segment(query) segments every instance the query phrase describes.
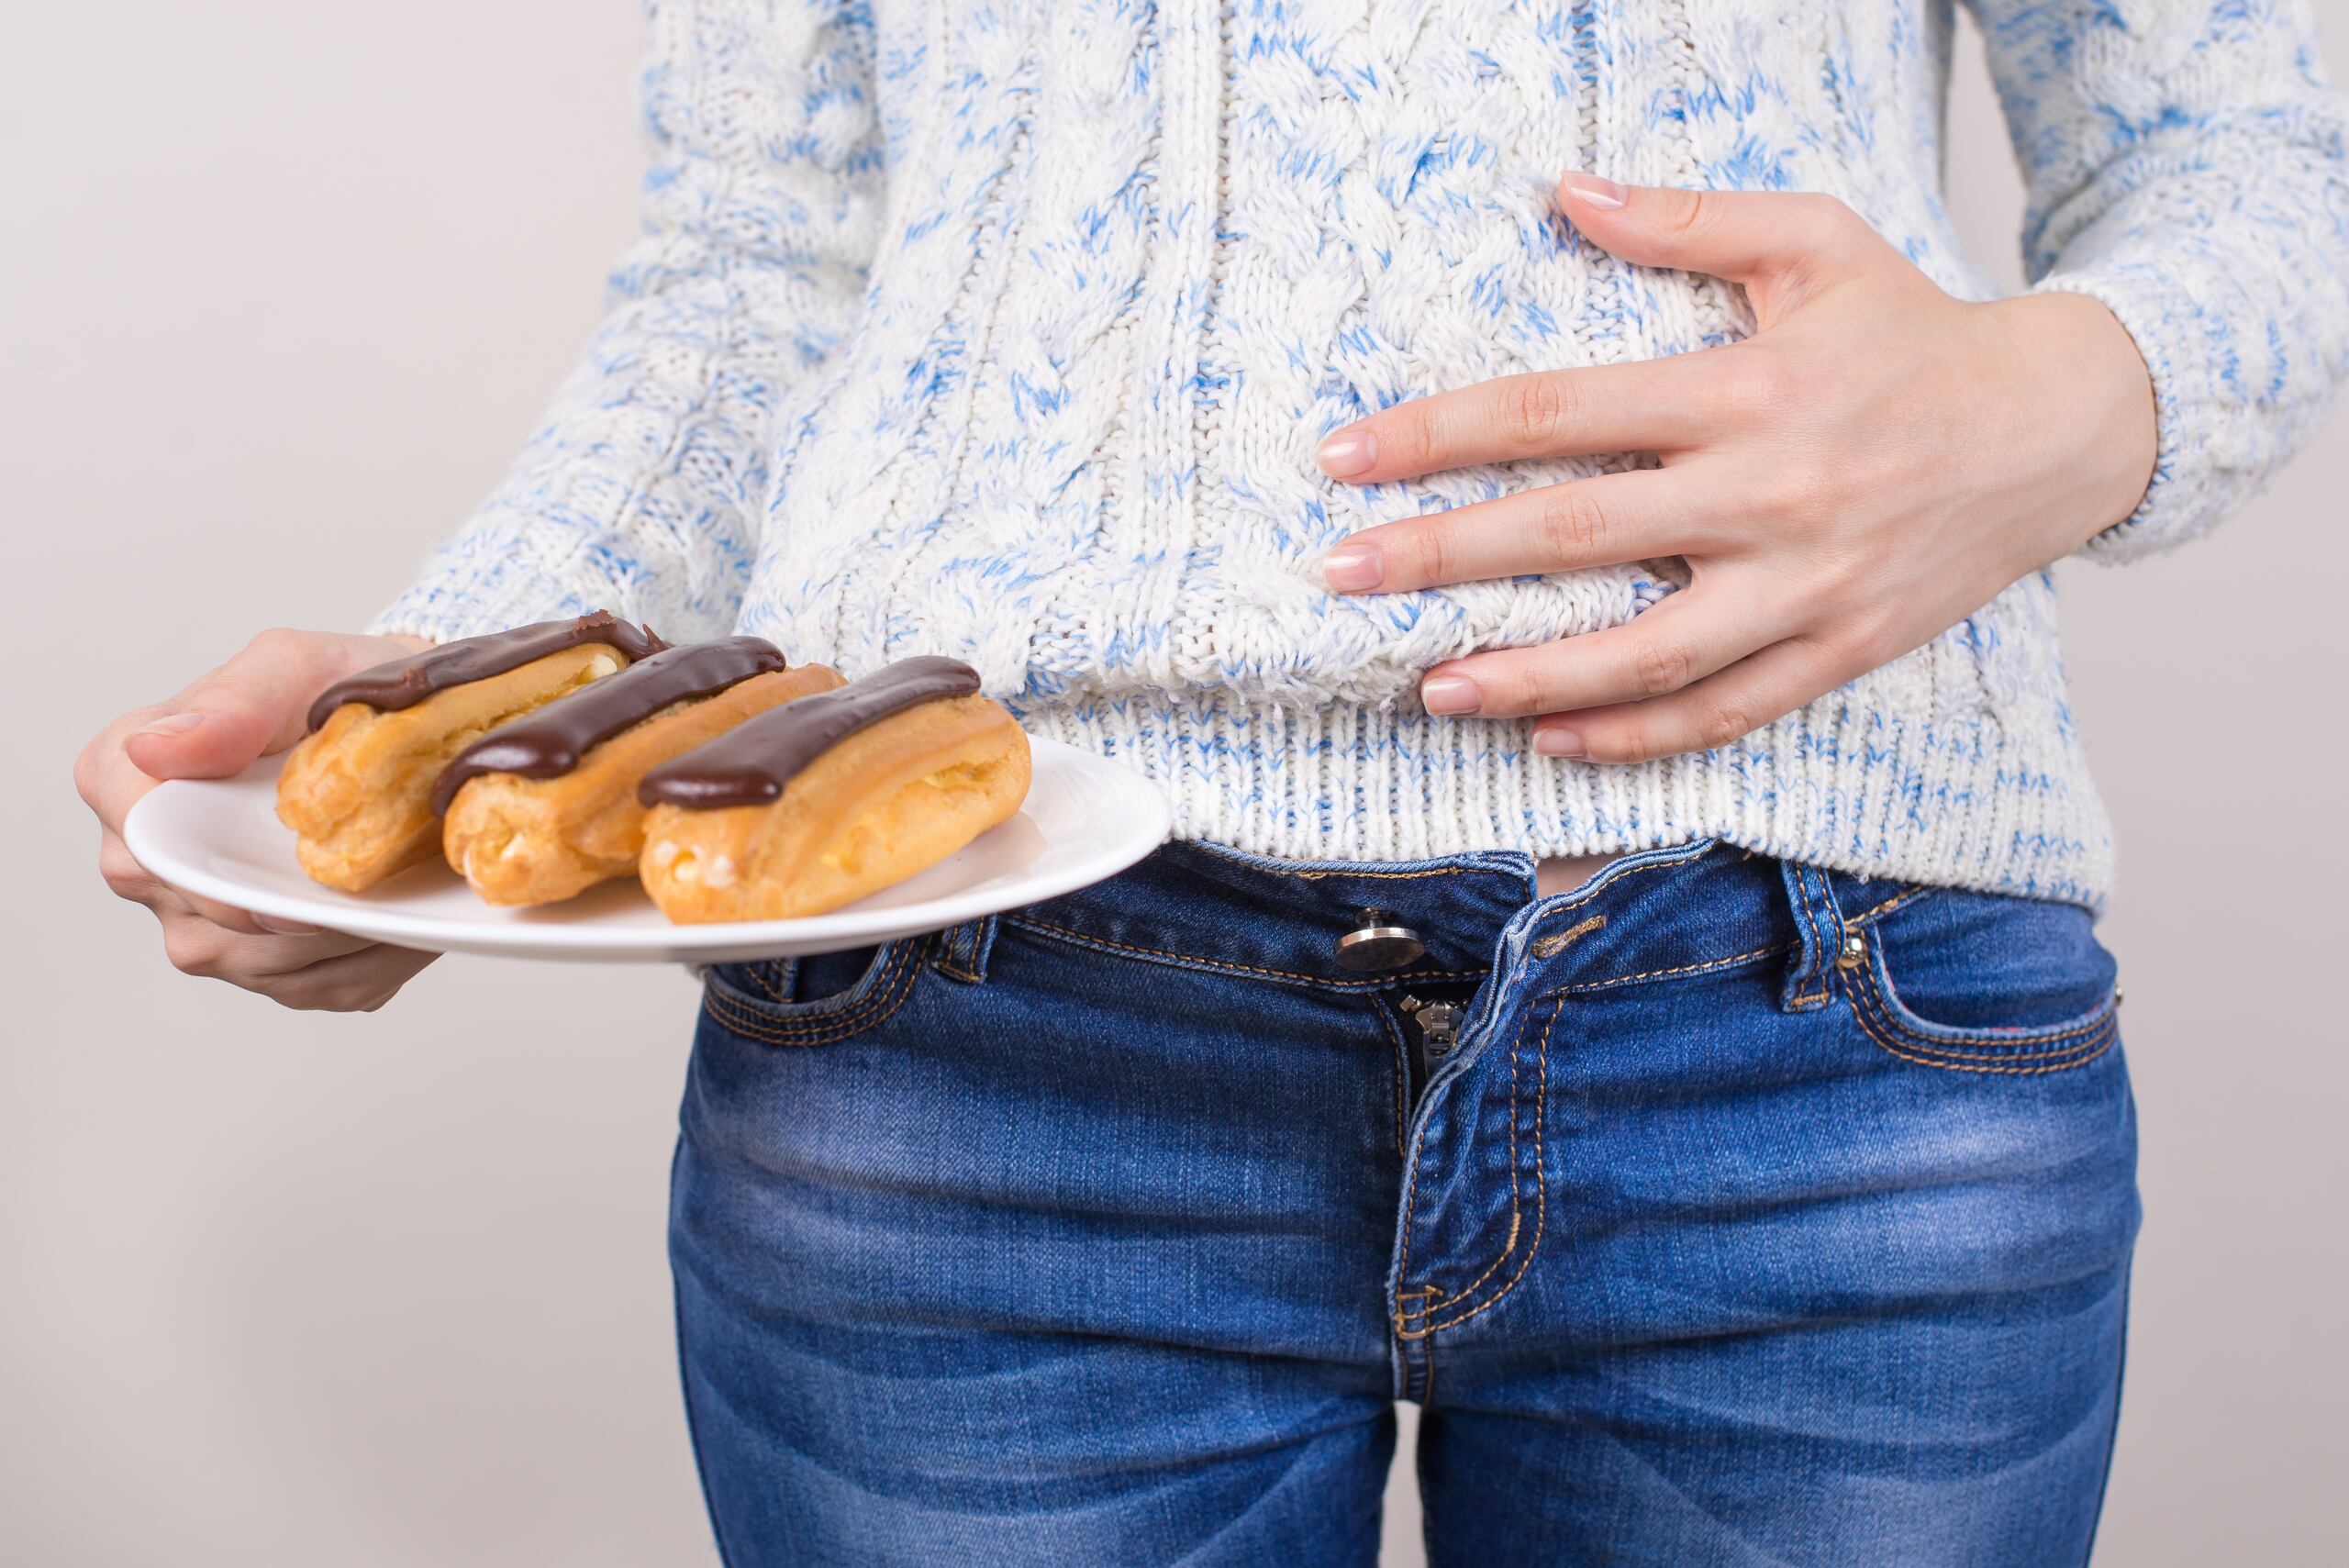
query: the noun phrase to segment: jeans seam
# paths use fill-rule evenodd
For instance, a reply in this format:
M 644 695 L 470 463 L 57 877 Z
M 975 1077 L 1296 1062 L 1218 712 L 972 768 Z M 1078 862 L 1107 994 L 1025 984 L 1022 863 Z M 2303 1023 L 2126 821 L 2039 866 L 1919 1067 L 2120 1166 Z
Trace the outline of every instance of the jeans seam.
M 1438 876 L 1474 874 L 1487 868 L 1471 866 L 1445 866 L 1408 871 L 1367 871 L 1313 869 L 1273 873 L 1303 880 L 1409 880 Z
M 1873 923 L 1899 907 L 1939 890 L 1935 885 L 1910 884 L 1899 892 L 1856 914 L 1845 917 L 1843 924 L 1848 929 L 1854 929 Z
M 1883 1024 L 1919 1050 L 1938 1051 L 1964 1060 L 2033 1060 L 2068 1053 L 2111 1023 L 2116 1016 L 2108 997 L 2083 1020 L 2046 1027 L 2039 1031 L 2002 1034 L 1997 1039 L 1971 1039 L 1956 1042 L 1943 1041 L 1911 1026 L 1901 1018 L 1890 1000 L 1896 993 L 1882 964 L 1880 951 L 1870 949 L 1869 962 L 1854 967 Z M 2006 1045 L 2051 1044 L 2059 1040 L 2075 1042 L 2058 1050 L 2030 1054 L 1998 1048 L 1972 1052 L 1957 1048 L 1964 1043 L 2002 1048 Z
M 722 1568 L 732 1568 L 735 1559 L 729 1551 L 716 1505 L 692 1396 L 691 1377 L 685 1340 L 683 1286 L 677 1269 L 673 1263 L 673 1339 L 677 1362 L 681 1401 L 687 1424 L 689 1447 L 694 1458 L 697 1483 L 702 1493 L 713 1542 Z M 684 1151 L 684 1137 L 681 1133 L 672 1156 L 671 1183 L 674 1186 L 676 1167 Z
M 1817 968 L 1817 984 L 1815 989 L 1807 986 L 1797 991 L 1789 1000 L 1791 1006 L 1803 1006 L 1828 1000 L 1831 990 L 1833 956 L 1825 943 L 1820 922 L 1818 904 L 1811 892 L 1812 867 L 1797 867 L 1797 884 L 1801 892 L 1802 913 L 1810 934 L 1810 956 Z M 1819 873 L 1821 896 L 1832 897 L 1823 874 Z
M 1554 1004 L 1537 1049 L 1538 1084 L 1531 1140 L 1535 1162 L 1536 1222 L 1516 1270 L 1497 1291 L 1478 1305 L 1454 1317 L 1409 1329 L 1401 1320 L 1415 1314 L 1398 1313 L 1397 1333 L 1405 1338 L 1420 1338 L 1472 1319 L 1507 1297 L 1525 1275 L 1540 1248 L 1546 1229 L 1546 1169 L 1542 1133 L 1546 1114 L 1547 1050 L 1556 1022 L 1566 1007 L 1562 998 Z M 1521 1239 L 1521 1203 L 1516 1150 L 1516 1125 L 1519 1098 L 1518 1059 L 1526 1031 L 1520 1031 L 1511 1054 L 1510 1129 L 1511 1140 L 1511 1238 L 1500 1255 L 1466 1288 L 1420 1311 L 1431 1316 L 1442 1307 L 1457 1307 L 1508 1260 Z M 1404 1240 L 1407 1266 L 1408 1239 L 1408 1203 Z
M 1598 981 L 1576 982 L 1542 993 L 1542 1000 L 1586 993 L 1650 980 L 1694 975 L 1701 973 L 1727 968 L 1783 953 L 1789 944 L 1778 943 L 1732 955 L 1688 964 L 1646 971 Z
M 913 943 L 891 954 L 874 979 L 870 992 L 835 1010 L 813 1014 L 796 1020 L 763 1018 L 713 986 L 705 991 L 704 1006 L 723 1025 L 755 1039 L 774 1040 L 819 1035 L 842 1025 L 850 1025 L 889 998 Z
M 1946 1071 L 2000 1075 L 2037 1075 L 2069 1070 L 2084 1065 L 2105 1053 L 2117 1039 L 2117 1016 L 2108 1010 L 2099 1025 L 2092 1026 L 2090 1038 L 2059 1051 L 2038 1053 L 1968 1053 L 1943 1051 L 1923 1053 L 1931 1048 L 1901 1049 L 1885 1033 L 1855 994 L 1852 997 L 1853 1016 L 1879 1049 L 1898 1059 Z M 2038 1065 L 1994 1065 L 1990 1062 L 2038 1062 Z M 1872 986 L 1872 982 L 1864 978 L 1863 984 Z
M 1398 1157 L 1403 1155 L 1408 1135 L 1406 1105 L 1408 1071 L 1406 1047 L 1391 1009 L 1383 996 L 1374 994 L 1368 998 L 1388 1036 L 1392 1047 L 1395 1109 L 1395 1145 Z
M 2122 1294 L 2122 1319 L 2120 1331 L 2120 1352 L 2114 1376 L 2114 1407 L 2112 1422 L 2108 1436 L 2105 1465 L 2099 1483 L 2095 1511 L 2091 1518 L 2088 1540 L 2081 1561 L 2082 1568 L 2087 1568 L 2093 1556 L 2093 1550 L 2109 1489 L 2126 1373 L 2128 1303 L 2133 1278 L 2133 1259 L 2123 1262 Z
M 1201 971 L 1248 975 L 1297 982 L 1329 989 L 1351 992 L 1375 991 L 1402 981 L 1443 981 L 1478 979 L 1490 972 L 1485 968 L 1457 971 L 1402 970 L 1392 974 L 1351 981 L 1261 966 L 1121 942 L 1023 916 L 1005 916 L 1005 922 L 1052 939 L 1106 951 L 1133 954 Z
M 791 999 L 784 995 L 778 987 L 776 981 L 762 972 L 762 962 L 751 962 L 741 966 L 744 973 L 772 999 L 780 1004 L 788 1005 Z M 762 961 L 766 964 L 776 964 L 779 961 Z
M 758 1018 L 722 998 L 714 987 L 705 989 L 704 1007 L 723 1028 L 761 1043 L 782 1046 L 811 1046 L 832 1043 L 888 1019 L 910 995 L 931 941 L 925 938 L 907 942 L 894 957 L 868 999 L 835 1014 L 820 1016 L 801 1029 Z

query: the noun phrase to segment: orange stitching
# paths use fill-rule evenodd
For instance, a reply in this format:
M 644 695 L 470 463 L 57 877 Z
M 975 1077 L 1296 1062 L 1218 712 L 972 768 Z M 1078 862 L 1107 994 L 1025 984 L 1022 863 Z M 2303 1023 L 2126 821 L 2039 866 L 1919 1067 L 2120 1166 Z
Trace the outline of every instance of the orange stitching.
M 1909 884 L 1901 892 L 1892 895 L 1868 909 L 1846 918 L 1845 926 L 1852 927 L 1873 921 L 1904 905 L 1938 890 L 1935 886 L 1924 884 Z
M 2066 1060 L 2029 1067 L 1973 1065 L 1960 1062 L 1909 1053 L 1898 1049 L 1877 1031 L 1865 1011 L 1855 1006 L 1853 1015 L 1878 1048 L 1898 1059 L 1944 1071 L 2002 1075 L 2038 1075 L 2070 1070 L 2086 1064 L 2105 1053 L 2117 1040 L 2117 1029 L 2113 1030 L 2092 1050 L 2085 1050 Z
M 1004 922 L 1055 935 L 1081 944 L 1172 960 L 1202 967 L 1294 980 L 1345 990 L 1373 990 L 1403 979 L 1425 981 L 1473 979 L 1490 973 L 1485 968 L 1451 972 L 1410 970 L 1380 978 L 1352 981 L 1265 967 L 1119 942 L 1026 917 L 1005 916 Z
M 748 1039 L 773 1045 L 800 1045 L 827 1043 L 857 1031 L 874 1013 L 896 995 L 896 990 L 876 990 L 872 995 L 841 1013 L 821 1015 L 799 1028 L 787 1029 L 742 1012 L 736 1004 L 705 997 L 705 1008 L 722 1026 Z
M 912 992 L 912 978 L 918 977 L 922 963 L 916 955 L 926 953 L 931 942 L 926 940 L 906 943 L 874 984 L 872 995 L 835 1014 L 822 1015 L 798 1022 L 761 1019 L 711 987 L 705 990 L 704 1006 L 720 1025 L 748 1038 L 767 1044 L 805 1046 L 829 1043 L 878 1024 L 895 1013 Z
M 1518 1054 L 1524 1050 L 1524 1036 L 1531 1030 L 1520 1030 L 1508 1053 L 1508 1246 L 1476 1277 L 1451 1296 L 1447 1303 L 1431 1303 L 1404 1317 L 1424 1317 L 1442 1305 L 1458 1305 L 1495 1273 L 1518 1248 L 1524 1212 L 1518 1197 Z M 1486 1306 L 1511 1291 L 1541 1247 L 1541 1229 L 1548 1216 L 1548 1182 L 1541 1163 L 1541 1128 L 1551 1086 L 1551 1033 L 1567 1006 L 1563 999 L 1551 1008 L 1551 1021 L 1541 1026 L 1541 1087 L 1534 1097 L 1534 1237 L 1517 1270 Z M 1445 1324 L 1429 1324 L 1416 1333 L 1434 1333 Z M 1484 1307 L 1451 1321 L 1467 1321 Z
M 1430 877 L 1499 872 L 1502 868 L 1479 866 L 1452 866 L 1405 872 L 1350 871 L 1318 869 L 1278 872 L 1275 873 L 1304 880 L 1345 879 L 1386 880 L 1408 880 Z
M 1388 1036 L 1393 1049 L 1396 1123 L 1395 1128 L 1395 1142 L 1398 1157 L 1403 1153 L 1406 1132 L 1406 1078 L 1408 1073 L 1403 1040 L 1388 1007 L 1382 998 L 1373 995 L 1370 1000 Z
M 1550 915 L 1558 915 L 1582 906 L 1631 876 L 1647 871 L 1690 864 L 1705 857 L 1701 853 L 1691 856 L 1683 856 L 1669 860 L 1647 862 L 1632 866 L 1604 878 L 1598 884 L 1578 897 L 1546 913 Z
M 798 1031 L 787 1034 L 771 1030 L 764 1025 L 726 1010 L 722 1005 L 710 1005 L 706 1002 L 706 1009 L 721 1027 L 745 1039 L 771 1046 L 811 1046 L 827 1044 L 856 1032 L 856 1025 L 863 1015 L 845 1018 L 831 1029 Z
M 2085 1049 L 2089 1036 L 2110 1027 L 2119 1016 L 2109 1005 L 2100 1005 L 2102 1012 L 2087 1023 L 2041 1035 L 2015 1035 L 2015 1044 L 2045 1044 L 2053 1040 L 2072 1040 L 2077 1043 L 2049 1051 L 1958 1051 L 1902 1022 L 1877 986 L 1874 966 L 1860 973 L 1879 1021 L 1921 1051 L 1930 1051 L 1954 1061 L 2045 1061 L 2053 1056 L 2065 1056 Z M 1975 1040 L 1967 1044 L 1993 1044 L 1987 1040 Z
M 1520 1235 L 1521 1207 L 1519 1193 L 1518 1140 L 1517 1124 L 1520 1100 L 1518 1066 L 1525 1030 L 1520 1030 L 1513 1041 L 1510 1053 L 1511 1075 L 1508 1118 L 1511 1183 L 1511 1218 L 1507 1244 L 1501 1253 L 1475 1279 L 1451 1296 L 1456 1301 L 1470 1295 L 1506 1262 L 1516 1247 Z M 1405 1316 L 1424 1316 L 1438 1309 L 1440 1303 L 1433 1302 Z
M 1809 880 L 1811 868 L 1799 865 L 1797 869 L 1797 885 L 1800 891 L 1804 917 L 1810 930 L 1812 949 L 1818 965 L 1819 984 L 1816 990 L 1799 989 L 1791 1001 L 1800 1003 L 1826 997 L 1829 993 L 1830 974 L 1832 961 L 1828 952 L 1820 929 L 1818 913 L 1810 895 Z
M 761 973 L 761 962 L 771 964 L 779 961 L 753 961 L 743 965 L 743 970 L 768 996 L 779 1003 L 788 1005 L 790 999 L 783 995 L 774 984 Z
M 1881 953 L 1871 954 L 1876 961 L 1860 971 L 1884 1022 L 1921 1050 L 1945 1051 L 1944 1043 L 1904 1021 L 1888 997 L 1895 995 L 1887 976 L 1881 973 Z M 2087 1022 L 2031 1033 L 2000 1034 L 1997 1040 L 1970 1040 L 1965 1043 L 1995 1044 L 2009 1041 L 2017 1044 L 2036 1044 L 2077 1039 L 2094 1033 L 2114 1016 L 2110 1006 L 2099 1003 L 2100 1013 Z M 2001 1050 L 1976 1058 L 1983 1060 L 2028 1060 L 2032 1057 Z M 1968 1053 L 1947 1049 L 1946 1053 L 1965 1058 Z M 2047 1056 L 2063 1054 L 2062 1051 L 2039 1053 Z
M 1544 995 L 1550 996 L 1586 993 L 1648 979 L 1690 973 L 1729 966 L 1783 952 L 1789 944 L 1781 943 L 1723 958 L 1669 968 L 1653 970 L 1601 981 L 1578 983 L 1557 988 Z
M 909 978 L 918 975 L 920 967 L 917 962 L 901 970 L 907 977 L 886 998 L 888 1005 L 880 1008 L 878 996 L 874 1008 L 825 1020 L 828 1027 L 802 1031 L 769 1031 L 763 1025 L 730 1018 L 712 1009 L 722 1025 L 751 1040 L 769 1045 L 803 1048 L 829 1044 L 878 1026 L 897 1011 L 915 990 Z
M 1542 1037 L 1539 1062 L 1539 1080 L 1533 1142 L 1536 1158 L 1537 1218 L 1533 1236 L 1515 1273 L 1497 1292 L 1476 1307 L 1457 1317 L 1422 1327 L 1414 1337 L 1423 1338 L 1471 1319 L 1503 1300 L 1523 1278 L 1542 1244 L 1546 1220 L 1546 1170 L 1543 1158 L 1542 1131 L 1546 1117 L 1546 1081 L 1547 1046 L 1556 1021 L 1565 1009 L 1562 1000 L 1553 1009 Z M 1515 1170 L 1511 1195 L 1515 1198 Z
M 822 1012 L 795 1018 L 764 1018 L 750 1007 L 713 988 L 706 991 L 705 1003 L 713 1002 L 733 1017 L 719 1019 L 732 1027 L 735 1018 L 757 1029 L 796 1034 L 819 1032 L 879 1005 L 918 944 L 910 942 L 892 951 L 872 981 L 868 993 L 842 1005 L 837 1012 Z
M 1603 928 L 1607 922 L 1607 915 L 1599 914 L 1588 917 L 1564 932 L 1542 938 L 1531 944 L 1531 950 L 1534 956 L 1546 959 L 1553 956 L 1582 936 Z

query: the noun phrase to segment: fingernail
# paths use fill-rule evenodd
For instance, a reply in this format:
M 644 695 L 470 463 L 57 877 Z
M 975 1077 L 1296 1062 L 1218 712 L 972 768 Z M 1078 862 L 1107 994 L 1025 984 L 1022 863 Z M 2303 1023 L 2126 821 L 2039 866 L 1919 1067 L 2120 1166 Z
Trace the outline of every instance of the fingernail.
M 1323 569 L 1326 584 L 1333 591 L 1344 593 L 1374 590 L 1380 586 L 1384 576 L 1382 552 L 1375 545 L 1344 545 L 1331 550 L 1324 559 Z
M 255 925 L 263 930 L 274 934 L 292 936 L 317 935 L 319 928 L 305 923 L 255 914 L 251 917 Z
M 1537 729 L 1533 738 L 1533 749 L 1538 754 L 1563 759 L 1580 759 L 1586 755 L 1583 740 L 1577 733 L 1570 729 L 1550 727 Z
M 1481 692 L 1473 680 L 1459 676 L 1434 676 L 1424 681 L 1419 688 L 1423 706 L 1432 715 L 1459 715 L 1474 713 L 1481 707 Z
M 143 735 L 164 736 L 183 735 L 194 729 L 204 722 L 205 715 L 200 712 L 183 712 L 163 717 L 140 728 L 137 733 Z
M 1367 472 L 1376 462 L 1375 438 L 1367 430 L 1341 430 L 1325 439 L 1318 449 L 1318 460 L 1324 470 L 1333 477 L 1348 477 Z
M 1624 205 L 1628 194 L 1625 186 L 1612 180 L 1584 172 L 1569 172 L 1563 176 L 1564 186 L 1586 206 L 1604 210 L 1619 209 Z

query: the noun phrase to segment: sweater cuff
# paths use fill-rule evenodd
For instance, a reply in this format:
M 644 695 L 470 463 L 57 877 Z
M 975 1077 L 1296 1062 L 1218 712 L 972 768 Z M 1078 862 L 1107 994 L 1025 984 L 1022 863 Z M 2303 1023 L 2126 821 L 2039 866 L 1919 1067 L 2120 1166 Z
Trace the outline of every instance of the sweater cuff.
M 2154 265 L 2129 262 L 2111 262 L 2050 273 L 2032 287 L 2032 293 L 2069 292 L 2095 298 L 2110 309 L 2133 340 L 2150 373 L 2157 413 L 2156 454 L 2150 484 L 2131 515 L 2090 538 L 2078 553 L 2114 565 L 2156 554 L 2210 528 L 2225 510 L 2224 488 L 2216 473 L 2211 449 L 2215 410 L 2208 398 L 2216 371 L 2210 359 L 2211 325 L 2191 295 Z
M 628 606 L 591 602 L 567 585 L 529 550 L 527 532 L 508 528 L 482 528 L 478 522 L 439 546 L 419 579 L 374 617 L 366 629 L 377 635 L 405 634 L 441 642 L 607 608 L 627 617 Z

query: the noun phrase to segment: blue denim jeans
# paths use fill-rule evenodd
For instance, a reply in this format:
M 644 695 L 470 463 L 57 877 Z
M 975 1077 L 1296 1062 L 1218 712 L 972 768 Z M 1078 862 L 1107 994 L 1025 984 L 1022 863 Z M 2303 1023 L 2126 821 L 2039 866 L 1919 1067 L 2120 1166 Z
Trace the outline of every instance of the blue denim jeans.
M 1084 893 L 872 951 L 721 967 L 708 975 L 674 1168 L 672 1242 L 687 1407 L 720 1550 L 729 1564 L 1372 1564 L 1397 1398 L 1422 1406 L 1418 1465 L 1435 1564 L 2077 1565 L 2087 1556 L 2113 1439 L 2136 1201 L 2132 1105 L 2116 1031 L 2114 967 L 2080 908 L 1853 877 L 1709 843 L 1626 857 L 1575 891 L 1537 898 L 1528 858 L 1502 852 L 1386 865 L 1279 862 L 1180 844 Z M 1341 968 L 1333 945 L 1374 907 L 1421 935 L 1425 956 L 1387 975 Z M 1422 1026 L 1431 1002 L 1459 1007 L 1455 1029 Z

